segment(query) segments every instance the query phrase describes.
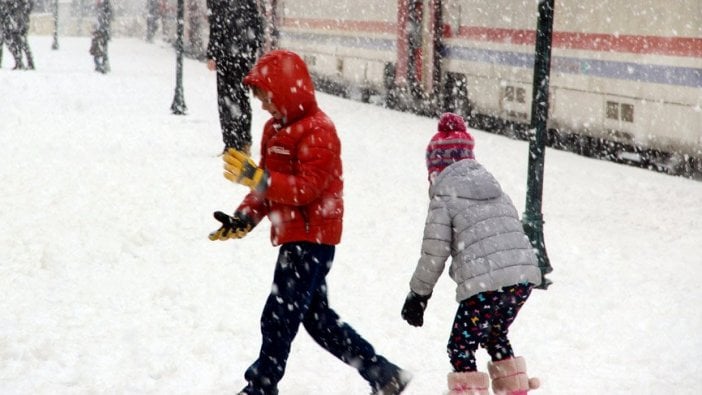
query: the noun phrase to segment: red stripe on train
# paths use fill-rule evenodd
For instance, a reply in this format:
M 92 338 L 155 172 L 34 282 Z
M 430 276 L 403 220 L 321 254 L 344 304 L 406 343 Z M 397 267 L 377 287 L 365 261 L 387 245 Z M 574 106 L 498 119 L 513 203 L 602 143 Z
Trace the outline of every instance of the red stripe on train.
M 603 34 L 598 33 L 554 32 L 553 43 L 555 48 L 587 50 L 605 52 L 617 52 L 689 57 L 702 57 L 702 38 Z M 445 24 L 444 31 L 444 38 L 455 38 L 522 45 L 533 45 L 535 41 L 535 31 L 524 29 L 512 29 L 466 26 L 461 26 L 455 34 L 449 26 Z M 329 29 L 373 33 L 398 34 L 398 23 L 394 22 L 295 18 L 284 18 L 282 22 L 283 26 L 290 27 L 313 29 Z
M 654 54 L 671 56 L 702 57 L 702 38 L 648 36 L 566 32 L 554 32 L 553 43 L 554 48 L 587 50 L 605 52 L 621 52 L 641 54 Z M 464 39 L 524 45 L 533 45 L 535 41 L 535 31 L 522 29 L 508 29 L 461 26 L 455 37 Z M 450 27 L 446 26 L 444 30 L 444 37 L 449 38 L 453 37 Z
M 393 22 L 375 21 L 345 20 L 293 18 L 283 18 L 282 25 L 286 27 L 291 27 L 311 29 L 332 29 L 337 30 L 360 31 L 374 33 L 388 33 L 397 34 L 397 23 Z

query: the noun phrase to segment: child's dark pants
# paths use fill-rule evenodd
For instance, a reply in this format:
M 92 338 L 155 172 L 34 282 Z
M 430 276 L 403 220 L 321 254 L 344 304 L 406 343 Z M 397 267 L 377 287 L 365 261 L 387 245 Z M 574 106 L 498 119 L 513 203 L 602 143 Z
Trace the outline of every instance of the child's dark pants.
M 507 336 L 509 327 L 515 319 L 518 312 L 529 296 L 532 289 L 532 284 L 520 284 L 503 288 L 499 291 L 482 292 L 462 301 L 459 305 L 455 318 L 447 348 L 451 364 L 456 372 L 476 371 L 477 367 L 474 352 L 481 346 L 486 349 L 494 362 L 515 356 Z
M 261 319 L 262 344 L 258 360 L 247 369 L 245 376 L 248 384 L 243 392 L 247 394 L 262 394 L 269 395 L 277 393 L 277 385 L 283 376 L 292 341 L 296 335 L 301 323 L 316 342 L 340 360 L 357 368 L 360 374 L 371 384 L 386 382 L 397 367 L 388 362 L 384 357 L 376 354 L 372 345 L 356 333 L 352 327 L 341 321 L 338 315 L 329 307 L 325 278 L 331 267 L 335 251 L 335 246 L 303 242 L 285 244 L 281 246 L 275 270 L 272 290 L 265 305 Z

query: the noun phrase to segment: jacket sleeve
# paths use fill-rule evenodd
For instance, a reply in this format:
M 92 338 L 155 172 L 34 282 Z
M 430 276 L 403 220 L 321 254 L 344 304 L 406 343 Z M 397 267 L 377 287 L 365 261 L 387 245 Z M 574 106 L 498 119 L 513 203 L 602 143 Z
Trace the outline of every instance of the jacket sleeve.
M 432 293 L 434 287 L 444 270 L 445 264 L 451 253 L 452 227 L 450 217 L 446 208 L 442 206 L 434 206 L 430 204 L 429 210 L 425 224 L 423 240 L 421 248 L 421 255 L 413 275 L 410 282 L 410 289 L 420 295 L 428 295 Z
M 265 200 L 261 195 L 251 191 L 244 199 L 235 211 L 245 214 L 254 222 L 254 227 L 266 217 L 269 211 L 269 206 Z
M 246 195 L 236 211 L 239 211 L 249 216 L 254 222 L 255 226 L 267 216 L 270 211 L 270 206 L 267 200 L 267 196 L 261 194 L 257 192 L 253 191 Z M 260 148 L 261 160 L 260 158 L 259 167 L 265 168 L 267 158 L 266 147 L 271 136 L 275 134 L 274 120 L 271 117 L 264 126 Z

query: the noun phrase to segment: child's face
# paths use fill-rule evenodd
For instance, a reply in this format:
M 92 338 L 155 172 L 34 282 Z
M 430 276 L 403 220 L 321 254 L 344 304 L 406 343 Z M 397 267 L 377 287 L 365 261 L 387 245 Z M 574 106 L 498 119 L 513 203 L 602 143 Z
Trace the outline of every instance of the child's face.
M 283 115 L 272 102 L 270 96 L 269 92 L 263 90 L 258 88 L 253 88 L 253 93 L 256 98 L 261 101 L 262 105 L 262 109 L 270 113 L 273 118 L 277 120 L 282 120 Z

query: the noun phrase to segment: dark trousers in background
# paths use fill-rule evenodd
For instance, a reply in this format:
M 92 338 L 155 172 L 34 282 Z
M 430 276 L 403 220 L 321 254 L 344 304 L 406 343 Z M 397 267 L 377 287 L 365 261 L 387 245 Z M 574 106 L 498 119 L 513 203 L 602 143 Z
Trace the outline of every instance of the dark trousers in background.
M 509 327 L 528 298 L 532 289 L 532 284 L 520 284 L 503 288 L 499 291 L 492 291 L 479 293 L 461 302 L 458 307 L 448 344 L 447 349 L 452 366 L 456 372 L 477 371 L 476 361 L 474 353 L 481 346 L 486 349 L 494 362 L 515 356 L 507 336 Z
M 90 53 L 93 55 L 95 67 L 95 71 L 105 74 L 111 70 L 108 57 L 108 42 L 109 40 L 102 35 L 94 33 L 93 37 L 91 41 Z
M 23 53 L 25 57 L 27 62 L 26 67 L 31 70 L 34 70 L 35 68 L 33 57 L 30 46 L 28 41 L 28 37 L 25 33 L 22 37 L 22 53 Z
M 335 246 L 302 242 L 281 245 L 275 270 L 272 290 L 265 305 L 261 319 L 262 344 L 259 357 L 247 370 L 245 376 L 249 385 L 242 391 L 247 394 L 266 395 L 277 394 L 277 385 L 284 375 L 291 344 L 302 324 L 311 337 L 321 346 L 342 361 L 358 369 L 361 376 L 369 382 L 371 386 L 387 382 L 397 367 L 376 353 L 371 344 L 358 335 L 352 327 L 341 321 L 339 316 L 329 306 L 325 278 L 331 267 L 335 251 Z
M 26 35 L 15 32 L 6 35 L 5 39 L 11 53 L 15 61 L 14 69 L 34 69 L 34 64 L 32 55 Z M 26 57 L 27 62 L 25 65 L 24 59 Z
M 220 123 L 225 148 L 235 148 L 239 150 L 250 150 L 251 144 L 251 125 L 252 113 L 248 89 L 241 82 L 252 66 L 251 61 L 242 57 L 221 60 L 217 60 L 217 82 L 218 104 Z

